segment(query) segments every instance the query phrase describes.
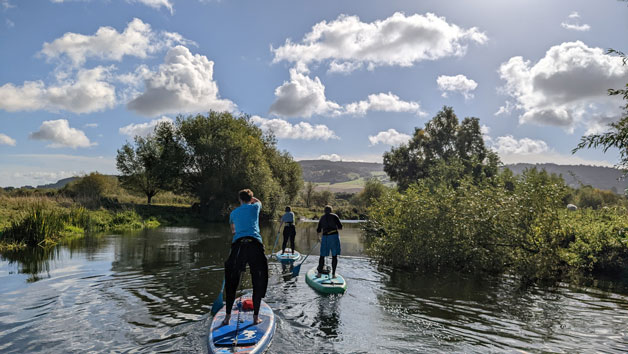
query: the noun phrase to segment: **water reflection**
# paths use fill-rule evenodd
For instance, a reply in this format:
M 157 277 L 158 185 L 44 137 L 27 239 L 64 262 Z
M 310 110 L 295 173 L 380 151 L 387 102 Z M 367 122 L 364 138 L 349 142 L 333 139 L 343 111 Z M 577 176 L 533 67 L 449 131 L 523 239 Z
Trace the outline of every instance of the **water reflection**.
M 513 279 L 507 277 L 481 278 L 470 276 L 428 276 L 379 268 L 363 254 L 363 241 L 357 225 L 347 225 L 341 234 L 343 252 L 338 269 L 348 281 L 348 291 L 342 296 L 318 294 L 306 284 L 303 277 L 306 270 L 316 265 L 318 250 L 315 223 L 298 223 L 295 248 L 304 254 L 314 247 L 298 278 L 282 278 L 282 266 L 277 262 L 270 262 L 271 277 L 266 300 L 277 314 L 278 326 L 271 353 L 315 352 L 424 352 L 445 351 L 468 352 L 506 351 L 561 352 L 588 351 L 624 352 L 628 345 L 628 298 L 622 290 L 609 291 L 560 285 L 554 288 L 530 288 L 522 291 Z M 207 314 L 222 284 L 224 261 L 228 255 L 231 235 L 227 224 L 215 224 L 192 228 L 163 228 L 116 235 L 91 236 L 46 250 L 38 248 L 19 253 L 3 253 L 0 258 L 0 352 L 207 352 L 206 337 L 210 319 Z M 276 225 L 265 225 L 261 231 L 269 254 L 276 237 Z M 247 271 L 242 284 L 243 292 L 251 289 L 250 278 Z

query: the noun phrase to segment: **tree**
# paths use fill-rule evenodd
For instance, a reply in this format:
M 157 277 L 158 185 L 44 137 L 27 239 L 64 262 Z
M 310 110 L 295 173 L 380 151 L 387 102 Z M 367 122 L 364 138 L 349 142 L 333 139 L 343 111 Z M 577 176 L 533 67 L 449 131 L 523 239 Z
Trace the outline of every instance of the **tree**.
M 246 188 L 253 190 L 256 196 L 264 202 L 263 217 L 268 218 L 273 216 L 278 207 L 295 197 L 300 187 L 300 168 L 288 153 L 277 151 L 276 140 L 272 134 L 264 135 L 259 128 L 249 121 L 249 116 L 245 115 L 235 116 L 228 112 L 218 112 L 212 111 L 208 114 L 176 118 L 176 133 L 186 154 L 183 184 L 184 188 L 199 197 L 201 207 L 207 211 L 211 218 L 220 218 L 226 215 L 231 207 L 237 202 L 237 191 Z
M 304 187 L 303 191 L 301 192 L 301 196 L 303 200 L 305 203 L 306 207 L 310 208 L 312 201 L 312 199 L 315 193 L 315 184 L 312 182 L 307 182 Z
M 466 118 L 460 123 L 452 108 L 445 106 L 436 116 L 426 124 L 424 129 L 416 128 L 413 136 L 409 143 L 393 148 L 383 156 L 385 173 L 403 190 L 418 180 L 430 177 L 431 178 L 443 179 L 455 183 L 464 175 L 470 175 L 477 181 L 498 174 L 499 159 L 496 153 L 486 148 L 482 136 L 478 118 Z
M 152 198 L 162 190 L 178 190 L 181 185 L 181 181 L 186 159 L 185 151 L 179 142 L 172 124 L 164 122 L 155 127 L 154 133 L 146 137 L 137 136 L 134 138 L 135 146 L 127 143 L 118 151 L 116 160 L 118 169 L 121 173 L 120 179 L 123 186 L 130 190 L 144 194 L 147 198 L 147 203 L 151 204 Z
M 612 96 L 621 96 L 627 103 L 622 107 L 624 112 L 624 117 L 618 121 L 610 124 L 610 130 L 604 133 L 588 135 L 582 137 L 580 143 L 572 150 L 572 154 L 584 148 L 595 148 L 602 147 L 604 152 L 611 148 L 617 148 L 620 152 L 620 161 L 618 165 L 625 173 L 628 173 L 628 82 L 624 89 L 608 89 L 608 94 Z M 610 48 L 607 52 L 609 54 L 614 54 L 620 57 L 624 66 L 628 65 L 628 56 L 622 52 Z

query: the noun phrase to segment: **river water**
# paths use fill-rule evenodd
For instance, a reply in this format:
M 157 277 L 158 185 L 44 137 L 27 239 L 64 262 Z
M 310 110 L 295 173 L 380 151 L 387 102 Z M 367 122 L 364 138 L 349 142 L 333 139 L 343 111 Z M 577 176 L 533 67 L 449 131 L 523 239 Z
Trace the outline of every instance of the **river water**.
M 281 275 L 281 266 L 275 262 L 270 264 L 271 277 L 266 300 L 278 316 L 278 328 L 270 350 L 274 353 L 298 353 L 525 352 L 611 352 L 624 353 L 628 351 L 628 291 L 622 283 L 606 287 L 605 291 L 594 288 L 560 286 L 549 288 L 534 287 L 522 291 L 509 277 L 485 279 L 458 276 L 440 277 L 411 274 L 379 268 L 363 254 L 363 242 L 357 225 L 347 225 L 341 234 L 343 251 L 338 270 L 348 281 L 348 291 L 342 296 L 317 294 L 304 282 L 303 274 L 318 261 L 316 255 L 307 259 L 298 278 L 285 280 Z M 0 353 L 65 352 L 151 353 L 156 352 L 207 352 L 208 314 L 222 282 L 224 260 L 227 256 L 231 236 L 226 225 L 211 224 L 196 228 L 161 228 L 117 235 L 90 236 L 52 249 L 1 255 L 0 263 Z M 315 224 L 298 224 L 297 249 L 306 252 L 316 243 Z M 271 227 L 263 229 L 267 250 L 271 249 L 275 236 Z M 244 292 L 251 288 L 250 278 L 247 274 L 243 286 Z

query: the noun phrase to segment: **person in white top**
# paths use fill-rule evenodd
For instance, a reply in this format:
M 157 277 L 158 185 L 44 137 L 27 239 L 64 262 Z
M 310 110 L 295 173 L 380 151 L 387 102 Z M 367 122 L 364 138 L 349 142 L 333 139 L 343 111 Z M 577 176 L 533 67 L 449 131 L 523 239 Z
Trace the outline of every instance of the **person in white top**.
M 285 254 L 285 251 L 288 241 L 290 241 L 291 249 L 292 254 L 294 254 L 295 248 L 295 238 L 296 234 L 295 221 L 295 214 L 291 211 L 291 207 L 287 206 L 285 209 L 285 214 L 282 216 L 281 221 L 279 228 L 280 230 L 284 223 L 286 224 L 283 230 L 283 235 L 282 254 Z

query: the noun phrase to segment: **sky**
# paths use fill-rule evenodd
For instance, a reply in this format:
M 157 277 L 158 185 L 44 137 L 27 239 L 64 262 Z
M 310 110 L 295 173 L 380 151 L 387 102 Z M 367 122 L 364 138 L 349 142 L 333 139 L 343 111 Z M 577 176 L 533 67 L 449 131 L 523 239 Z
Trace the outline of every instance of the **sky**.
M 613 165 L 619 160 L 617 151 L 586 150 L 570 154 L 583 135 L 602 132 L 622 115 L 620 98 L 607 96 L 607 88 L 619 88 L 628 83 L 628 68 L 616 57 L 605 54 L 608 48 L 627 51 L 628 3 L 616 0 L 402 1 L 334 1 L 138 0 L 0 0 L 0 186 L 37 185 L 88 172 L 115 173 L 115 151 L 136 135 L 147 135 L 158 122 L 172 120 L 178 116 L 220 110 L 249 114 L 253 123 L 276 134 L 279 148 L 288 151 L 297 159 L 321 159 L 381 162 L 383 153 L 409 140 L 416 127 L 421 127 L 444 106 L 452 106 L 458 117 L 479 117 L 487 145 L 498 152 L 503 162 Z

